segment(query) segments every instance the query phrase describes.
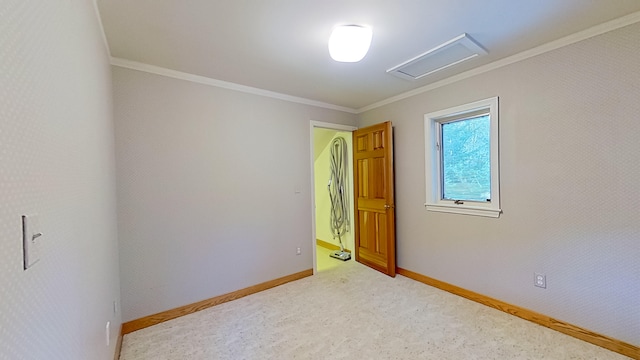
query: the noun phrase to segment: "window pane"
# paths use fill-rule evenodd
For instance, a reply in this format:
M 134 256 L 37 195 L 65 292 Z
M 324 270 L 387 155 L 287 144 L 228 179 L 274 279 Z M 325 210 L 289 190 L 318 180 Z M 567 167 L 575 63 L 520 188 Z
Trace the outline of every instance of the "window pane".
M 489 115 L 477 117 L 441 124 L 442 144 L 442 174 L 443 198 L 450 200 L 486 201 L 491 199 L 490 137 L 490 120 Z

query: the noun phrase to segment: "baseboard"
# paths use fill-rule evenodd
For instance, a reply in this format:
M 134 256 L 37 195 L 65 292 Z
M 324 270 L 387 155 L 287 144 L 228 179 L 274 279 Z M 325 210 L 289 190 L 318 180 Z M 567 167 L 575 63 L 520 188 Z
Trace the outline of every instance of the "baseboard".
M 172 309 L 148 316 L 127 322 L 122 324 L 122 334 L 124 335 L 148 327 L 173 319 L 199 311 L 210 307 L 234 300 L 278 286 L 296 280 L 313 275 L 313 269 L 309 269 L 300 272 L 235 291 L 191 304 Z
M 123 326 L 121 325 L 116 344 L 115 348 L 114 359 L 115 360 L 119 360 L 122 346 L 123 336 L 124 336 L 123 331 Z
M 401 268 L 397 268 L 397 273 L 404 276 L 423 283 L 482 304 L 535 323 L 549 328 L 590 343 L 635 359 L 640 359 L 640 347 L 596 333 L 591 331 L 550 317 L 539 313 L 473 292 L 405 269 Z
M 318 239 L 316 239 L 316 241 L 317 245 L 328 249 L 331 250 L 340 250 L 340 247 L 331 243 Z M 351 250 L 346 249 L 343 251 L 350 253 L 351 253 Z

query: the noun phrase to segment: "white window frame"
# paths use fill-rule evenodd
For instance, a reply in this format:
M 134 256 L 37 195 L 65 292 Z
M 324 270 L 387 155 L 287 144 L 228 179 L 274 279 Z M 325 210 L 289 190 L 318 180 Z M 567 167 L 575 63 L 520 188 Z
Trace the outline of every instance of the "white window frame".
M 491 98 L 435 112 L 429 113 L 424 115 L 425 150 L 426 210 L 431 211 L 489 217 L 498 218 L 501 212 L 499 188 L 499 133 L 498 129 L 499 119 L 498 97 Z M 441 138 L 441 124 L 452 121 L 465 119 L 465 114 L 473 115 L 486 110 L 490 116 L 490 155 L 491 177 L 491 199 L 487 202 L 466 201 L 456 203 L 452 200 L 443 199 L 442 168 L 439 142 Z

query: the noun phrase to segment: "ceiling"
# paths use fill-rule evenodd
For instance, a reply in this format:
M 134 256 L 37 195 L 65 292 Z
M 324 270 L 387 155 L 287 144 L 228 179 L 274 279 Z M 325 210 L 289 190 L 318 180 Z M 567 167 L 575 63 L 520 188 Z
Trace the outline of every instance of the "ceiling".
M 541 45 L 640 10 L 640 1 L 634 0 L 306 0 L 97 0 L 112 57 L 119 58 L 352 109 L 359 109 L 403 93 Z M 387 74 L 386 70 L 462 34 L 467 33 L 488 50 L 488 54 L 462 63 L 415 81 L 409 81 Z M 328 56 L 327 42 L 333 27 L 339 24 L 363 24 L 373 27 L 373 39 L 369 54 L 359 63 L 337 63 Z

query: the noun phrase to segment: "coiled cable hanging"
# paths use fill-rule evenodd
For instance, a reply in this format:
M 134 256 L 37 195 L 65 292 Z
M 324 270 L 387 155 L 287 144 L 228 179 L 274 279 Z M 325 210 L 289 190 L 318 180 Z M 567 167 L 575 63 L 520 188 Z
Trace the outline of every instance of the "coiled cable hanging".
M 334 241 L 337 236 L 340 246 L 340 251 L 344 253 L 344 247 L 341 238 L 345 233 L 349 231 L 350 224 L 349 217 L 348 192 L 347 171 L 347 164 L 348 154 L 347 145 L 345 139 L 341 137 L 337 137 L 332 140 L 330 151 L 330 176 L 328 184 L 328 190 L 331 203 L 330 225 Z

